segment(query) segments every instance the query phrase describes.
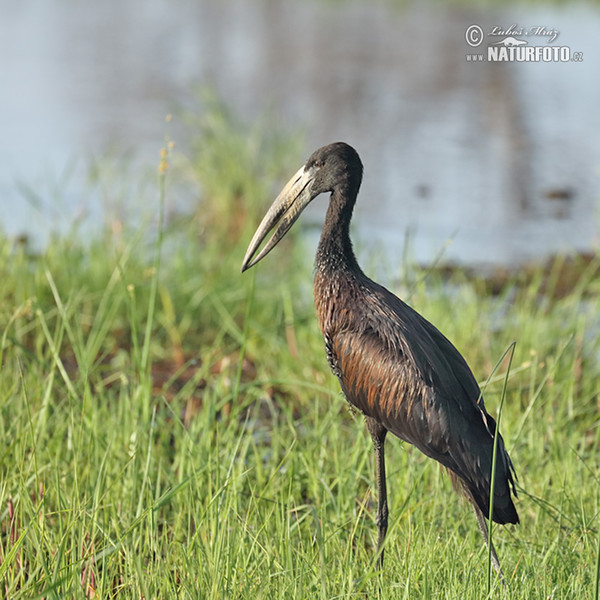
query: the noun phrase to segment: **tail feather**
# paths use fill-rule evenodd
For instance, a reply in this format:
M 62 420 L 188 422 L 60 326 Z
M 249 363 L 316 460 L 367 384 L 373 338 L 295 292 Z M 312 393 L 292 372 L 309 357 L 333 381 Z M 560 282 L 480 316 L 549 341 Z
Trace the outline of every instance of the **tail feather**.
M 514 481 L 514 470 L 507 452 L 502 448 L 503 453 L 497 461 L 492 517 L 493 521 L 502 524 L 512 523 L 517 525 L 520 521 L 511 493 L 517 497 Z M 486 518 L 489 516 L 490 504 L 490 482 L 488 477 L 475 483 L 467 481 L 451 470 L 447 469 L 453 486 L 457 492 L 462 493 L 477 505 Z

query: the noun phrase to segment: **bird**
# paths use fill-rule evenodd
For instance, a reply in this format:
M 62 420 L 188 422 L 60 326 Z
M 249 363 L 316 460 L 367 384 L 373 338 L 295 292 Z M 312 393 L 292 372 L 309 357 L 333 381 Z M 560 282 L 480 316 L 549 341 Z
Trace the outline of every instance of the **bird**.
M 288 182 L 268 210 L 250 242 L 242 264 L 242 273 L 262 260 L 288 232 L 306 206 L 320 194 L 330 193 L 329 204 L 316 253 L 314 276 L 314 302 L 329 364 L 349 404 L 363 415 L 374 446 L 377 493 L 377 565 L 383 569 L 384 545 L 389 517 L 385 463 L 385 443 L 388 432 L 411 444 L 446 468 L 454 488 L 471 502 L 495 570 L 504 584 L 501 565 L 494 547 L 489 545 L 487 521 L 492 501 L 492 521 L 502 524 L 519 523 L 519 518 L 512 496 L 516 496 L 516 473 L 499 431 L 495 443 L 496 421 L 486 410 L 481 390 L 467 362 L 456 348 L 435 326 L 386 288 L 367 277 L 357 262 L 350 237 L 350 223 L 363 175 L 363 165 L 355 148 L 343 142 L 336 142 L 317 149 Z M 496 446 L 494 489 L 491 495 L 494 442 Z M 260 246 L 273 229 L 273 234 L 260 251 Z

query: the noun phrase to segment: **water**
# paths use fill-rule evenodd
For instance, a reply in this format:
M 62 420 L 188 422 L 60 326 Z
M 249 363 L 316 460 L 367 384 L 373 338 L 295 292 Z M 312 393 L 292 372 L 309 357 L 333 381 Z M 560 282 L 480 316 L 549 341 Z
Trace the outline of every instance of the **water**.
M 165 131 L 164 116 L 177 104 L 189 103 L 196 85 L 212 84 L 235 111 L 250 121 L 269 107 L 294 130 L 306 131 L 307 153 L 330 141 L 345 140 L 359 149 L 366 170 L 355 221 L 358 245 L 363 252 L 380 251 L 392 264 L 401 258 L 408 234 L 414 257 L 424 263 L 434 260 L 443 248 L 445 260 L 472 265 L 512 265 L 560 251 L 587 251 L 600 243 L 600 41 L 600 11 L 589 5 L 562 7 L 509 7 L 491 12 L 420 3 L 395 8 L 390 2 L 325 2 L 217 0 L 71 2 L 67 0 L 33 0 L 24 4 L 0 0 L 0 34 L 5 50 L 0 56 L 3 92 L 0 96 L 0 126 L 5 138 L 0 150 L 0 226 L 11 235 L 26 233 L 37 239 L 83 215 L 91 221 L 101 220 L 100 197 L 84 189 L 85 157 L 135 150 L 136 163 L 155 166 Z M 488 31 L 495 25 L 545 26 L 560 31 L 558 42 L 583 53 L 583 63 L 467 63 L 466 27 L 475 22 Z M 305 223 L 321 223 L 326 201 L 312 205 Z M 38 196 L 25 202 L 24 184 Z

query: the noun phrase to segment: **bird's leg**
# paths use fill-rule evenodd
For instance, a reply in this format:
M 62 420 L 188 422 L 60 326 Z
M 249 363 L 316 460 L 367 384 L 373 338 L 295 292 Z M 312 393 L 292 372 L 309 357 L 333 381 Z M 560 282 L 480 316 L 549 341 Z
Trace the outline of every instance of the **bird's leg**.
M 378 507 L 376 517 L 376 521 L 378 528 L 378 563 L 379 569 L 383 567 L 384 554 L 383 545 L 387 530 L 388 524 L 388 513 L 385 466 L 385 458 L 384 447 L 387 430 L 378 422 L 374 418 L 366 417 L 366 423 L 372 438 L 375 450 L 376 458 L 376 471 L 378 502 Z
M 474 509 L 479 527 L 487 549 L 490 550 L 490 544 L 488 527 L 484 516 L 480 508 L 476 505 L 475 501 L 469 498 Z M 495 570 L 503 584 L 505 586 L 505 582 L 504 577 L 498 557 L 492 541 L 491 546 L 491 554 L 492 564 Z

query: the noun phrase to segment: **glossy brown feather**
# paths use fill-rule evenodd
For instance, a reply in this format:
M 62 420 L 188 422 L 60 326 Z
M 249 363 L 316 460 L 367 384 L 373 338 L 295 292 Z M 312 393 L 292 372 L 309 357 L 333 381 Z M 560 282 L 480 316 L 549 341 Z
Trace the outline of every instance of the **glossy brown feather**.
M 367 416 L 375 419 L 396 436 L 414 445 L 426 455 L 436 460 L 460 477 L 485 515 L 489 513 L 489 495 L 495 421 L 486 411 L 478 385 L 467 364 L 452 344 L 430 323 L 386 289 L 367 278 L 364 274 L 343 275 L 343 286 L 334 274 L 328 274 L 317 267 L 314 288 L 318 315 L 330 317 L 319 320 L 322 331 L 331 348 L 328 358 L 348 401 Z M 510 495 L 513 485 L 512 464 L 499 435 L 499 449 L 496 470 L 493 519 L 500 523 L 518 523 L 518 516 Z M 335 289 L 352 289 L 352 293 L 337 297 Z M 323 307 L 320 298 L 328 298 L 331 306 Z M 337 310 L 335 298 L 345 306 Z M 347 307 L 351 296 L 353 308 Z

